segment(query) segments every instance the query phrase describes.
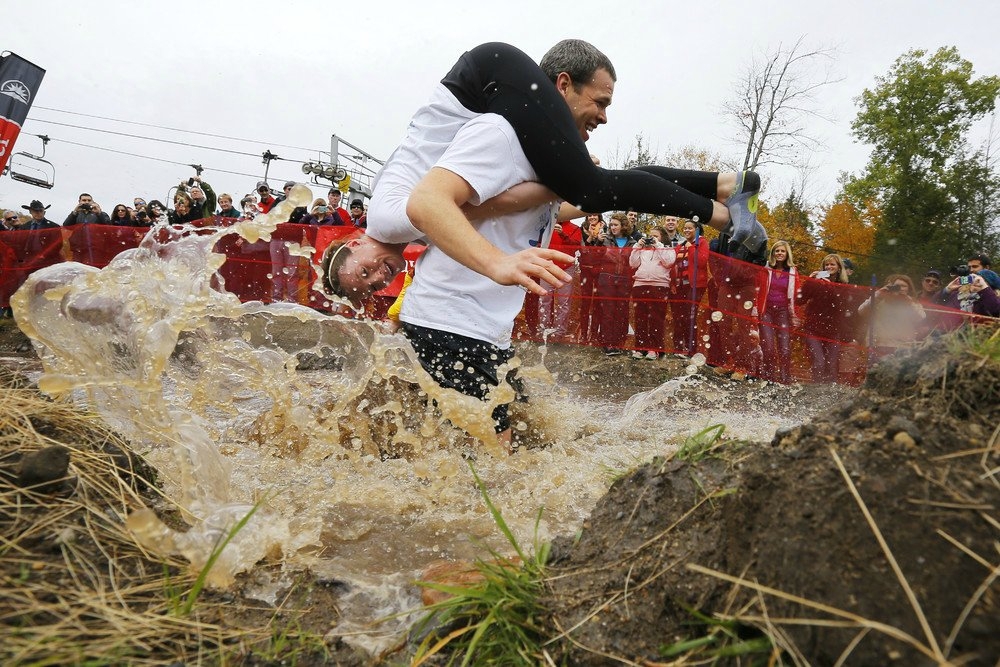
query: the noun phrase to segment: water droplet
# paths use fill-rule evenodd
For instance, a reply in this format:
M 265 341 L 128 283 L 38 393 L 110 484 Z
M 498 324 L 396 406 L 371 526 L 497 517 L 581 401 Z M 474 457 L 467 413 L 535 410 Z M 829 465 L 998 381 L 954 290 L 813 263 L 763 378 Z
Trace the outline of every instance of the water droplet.
M 711 320 L 714 322 L 718 322 L 722 320 L 723 318 L 723 313 L 720 311 L 716 310 L 711 313 Z

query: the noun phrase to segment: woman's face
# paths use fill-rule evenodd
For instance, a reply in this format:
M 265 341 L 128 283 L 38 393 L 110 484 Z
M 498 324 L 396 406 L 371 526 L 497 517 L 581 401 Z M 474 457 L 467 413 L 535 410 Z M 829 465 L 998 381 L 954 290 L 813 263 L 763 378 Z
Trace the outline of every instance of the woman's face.
M 190 205 L 187 200 L 182 198 L 178 198 L 175 202 L 175 210 L 180 214 L 185 214 L 190 211 Z
M 783 263 L 787 261 L 788 254 L 787 249 L 782 245 L 774 247 L 773 254 L 775 261 L 779 263 Z
M 897 293 L 904 296 L 909 296 L 909 285 L 905 281 L 901 280 L 894 280 L 893 285 L 896 289 Z
M 652 229 L 649 235 L 657 241 L 661 243 L 663 242 L 663 237 L 662 232 L 658 229 Z
M 232 199 L 227 197 L 219 197 L 219 204 L 221 208 L 227 209 L 232 207 Z
M 687 240 L 691 241 L 695 238 L 695 234 L 696 228 L 693 222 L 686 222 L 683 227 L 682 233 Z
M 829 258 L 824 261 L 823 266 L 823 270 L 829 272 L 832 277 L 838 276 L 840 272 L 840 268 L 836 260 L 831 258 Z
M 618 236 L 621 234 L 622 226 L 620 221 L 616 220 L 612 220 L 609 225 L 609 229 L 614 236 Z
M 115 208 L 114 213 L 114 217 L 125 217 L 127 214 L 127 208 L 120 206 Z

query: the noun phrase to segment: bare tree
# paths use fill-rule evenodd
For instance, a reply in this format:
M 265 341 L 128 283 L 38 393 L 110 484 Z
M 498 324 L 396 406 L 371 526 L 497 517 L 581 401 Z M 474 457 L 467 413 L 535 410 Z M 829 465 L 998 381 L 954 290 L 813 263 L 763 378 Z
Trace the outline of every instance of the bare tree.
M 742 77 L 739 87 L 739 96 L 724 104 L 724 111 L 734 122 L 739 129 L 741 143 L 746 146 L 742 169 L 754 169 L 763 164 L 777 164 L 795 166 L 804 161 L 799 151 L 803 149 L 810 153 L 822 147 L 824 143 L 810 130 L 809 121 L 814 119 L 831 120 L 819 110 L 815 96 L 818 89 L 841 80 L 832 77 L 831 68 L 836 55 L 834 49 L 824 48 L 806 50 L 802 36 L 787 50 L 781 45 L 773 52 L 761 59 L 752 60 Z

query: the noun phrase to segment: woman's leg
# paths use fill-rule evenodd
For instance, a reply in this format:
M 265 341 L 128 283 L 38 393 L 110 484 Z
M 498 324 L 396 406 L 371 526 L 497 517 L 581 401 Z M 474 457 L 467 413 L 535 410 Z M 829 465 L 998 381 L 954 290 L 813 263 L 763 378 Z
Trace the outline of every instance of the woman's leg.
M 729 215 L 725 206 L 712 200 L 704 191 L 696 193 L 649 170 L 606 170 L 594 165 L 568 107 L 556 88 L 532 59 L 516 48 L 503 43 L 488 43 L 474 48 L 463 56 L 443 82 L 470 111 L 497 113 L 507 119 L 516 131 L 523 150 L 542 182 L 563 199 L 585 211 L 599 211 L 631 207 L 642 212 L 694 218 L 720 228 L 727 223 Z M 484 99 L 478 100 L 466 90 L 480 84 Z M 713 192 L 718 178 L 716 173 L 704 172 L 712 182 Z

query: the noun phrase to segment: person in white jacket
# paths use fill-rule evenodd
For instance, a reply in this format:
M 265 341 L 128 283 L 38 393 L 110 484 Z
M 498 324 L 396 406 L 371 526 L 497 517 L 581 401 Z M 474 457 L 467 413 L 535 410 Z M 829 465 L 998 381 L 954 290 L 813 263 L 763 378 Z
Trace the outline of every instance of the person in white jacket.
M 663 241 L 667 236 L 666 230 L 655 226 L 645 237 L 632 248 L 629 260 L 630 266 L 634 269 L 632 295 L 635 304 L 634 313 L 635 349 L 632 354 L 633 359 L 657 360 L 663 350 L 667 301 L 670 283 L 670 270 L 677 258 L 673 247 L 664 246 Z

